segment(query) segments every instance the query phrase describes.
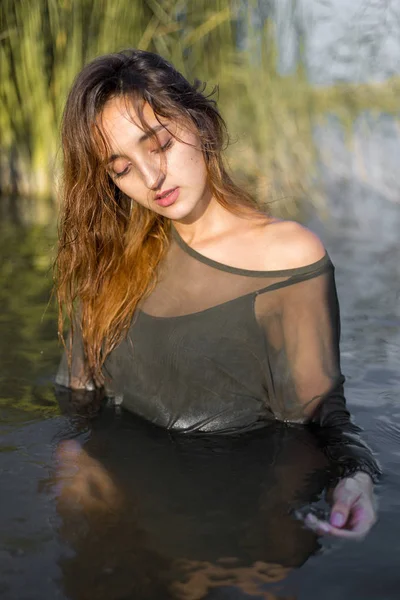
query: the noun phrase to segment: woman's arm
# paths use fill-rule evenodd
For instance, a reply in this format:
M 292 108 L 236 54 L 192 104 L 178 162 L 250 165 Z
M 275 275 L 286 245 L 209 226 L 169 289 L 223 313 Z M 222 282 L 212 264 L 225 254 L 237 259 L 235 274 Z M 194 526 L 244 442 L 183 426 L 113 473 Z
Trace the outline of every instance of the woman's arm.
M 343 389 L 344 378 L 341 372 L 339 348 L 340 330 L 340 319 L 333 267 L 328 259 L 324 265 L 306 276 L 294 277 L 292 283 L 279 290 L 278 312 L 280 316 L 279 335 L 275 318 L 274 331 L 268 331 L 268 318 L 263 319 L 270 358 L 271 388 L 275 413 L 280 418 L 309 424 L 317 438 L 331 465 L 331 476 L 336 485 L 332 496 L 333 506 L 329 526 L 319 530 L 335 534 L 340 530 L 356 536 L 365 533 L 374 521 L 372 482 L 379 478 L 381 469 L 372 452 L 360 437 L 360 430 L 352 421 L 346 405 Z M 304 256 L 304 264 L 312 264 L 323 258 L 325 251 L 319 239 L 306 229 L 299 227 L 290 242 L 291 252 L 296 254 L 298 262 Z

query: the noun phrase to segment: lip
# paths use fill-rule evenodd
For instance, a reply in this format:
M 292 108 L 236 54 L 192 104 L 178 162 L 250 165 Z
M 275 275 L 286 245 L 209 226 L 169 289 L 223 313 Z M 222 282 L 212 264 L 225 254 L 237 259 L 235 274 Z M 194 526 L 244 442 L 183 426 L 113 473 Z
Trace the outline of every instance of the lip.
M 169 190 L 165 190 L 167 191 L 162 194 L 168 193 L 169 194 L 163 197 L 155 198 L 155 201 L 159 206 L 166 207 L 170 206 L 178 199 L 180 191 L 179 187 L 175 187 L 177 188 L 172 188 Z

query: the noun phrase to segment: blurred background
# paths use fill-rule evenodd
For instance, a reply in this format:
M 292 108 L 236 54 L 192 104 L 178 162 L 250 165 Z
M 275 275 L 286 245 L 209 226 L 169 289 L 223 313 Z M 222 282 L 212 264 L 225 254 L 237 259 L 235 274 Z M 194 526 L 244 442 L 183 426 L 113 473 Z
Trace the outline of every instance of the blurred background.
M 316 216 L 322 220 L 340 216 L 354 223 L 354 231 L 369 227 L 393 221 L 391 212 L 399 200 L 398 160 L 399 146 L 400 50 L 400 4 L 395 0 L 173 0 L 2 0 L 1 8 L 0 59 L 0 210 L 1 298 L 3 326 L 0 343 L 2 396 L 19 405 L 39 402 L 31 385 L 54 364 L 57 343 L 54 333 L 54 303 L 48 305 L 57 218 L 58 192 L 61 168 L 59 124 L 70 82 L 86 62 L 100 54 L 129 47 L 155 51 L 171 61 L 190 80 L 197 78 L 207 82 L 209 91 L 218 84 L 220 108 L 227 121 L 232 140 L 228 153 L 233 174 L 276 214 L 306 221 Z M 41 402 L 53 404 L 39 385 Z M 41 339 L 40 350 L 31 346 L 30 340 Z
M 33 568 L 21 566 L 24 560 L 43 561 L 51 574 L 54 533 L 47 519 L 50 506 L 38 498 L 35 483 L 44 478 L 60 428 L 65 427 L 52 387 L 60 352 L 56 331 L 56 308 L 51 296 L 61 166 L 59 124 L 68 89 L 83 65 L 97 55 L 130 47 L 154 51 L 169 59 L 191 82 L 195 77 L 219 88 L 219 104 L 231 135 L 229 161 L 234 175 L 277 215 L 301 220 L 321 235 L 335 264 L 342 312 L 342 356 L 350 406 L 373 446 L 379 450 L 389 479 L 389 496 L 381 502 L 382 525 L 357 555 L 350 548 L 339 558 L 322 561 L 317 578 L 303 580 L 307 598 L 395 598 L 397 572 L 390 554 L 400 535 L 398 520 L 400 481 L 397 466 L 400 435 L 399 391 L 400 311 L 400 254 L 398 237 L 400 229 L 399 128 L 400 74 L 400 3 L 396 0 L 1 0 L 0 34 L 0 377 L 1 457 L 6 465 L 4 484 L 19 501 L 18 510 L 4 499 L 2 514 L 11 514 L 4 546 L 3 590 L 8 598 L 37 598 L 23 593 L 17 574 L 20 567 L 27 581 L 39 585 Z M 364 582 L 363 595 L 357 596 L 352 585 L 342 584 L 337 596 L 337 567 L 351 580 L 360 571 Z M 386 569 L 379 592 L 371 578 L 378 563 Z M 49 582 L 37 597 L 58 597 Z M 29 519 L 32 506 L 44 508 L 35 521 Z
M 315 206 L 324 206 L 314 189 L 317 161 L 336 162 L 338 157 L 323 154 L 316 131 L 334 121 L 341 126 L 349 144 L 353 143 L 355 175 L 395 200 L 396 194 L 380 168 L 369 178 L 358 135 L 351 138 L 352 133 L 363 125 L 365 130 L 373 119 L 398 113 L 400 46 L 400 8 L 394 0 L 176 0 L 2 0 L 1 63 L 2 79 L 1 108 L 1 190 L 3 195 L 31 197 L 32 212 L 37 220 L 46 221 L 48 212 L 57 200 L 57 184 L 60 168 L 58 128 L 66 96 L 73 79 L 85 63 L 97 55 L 129 47 L 136 47 L 157 52 L 172 62 L 190 81 L 195 77 L 220 87 L 220 106 L 228 122 L 234 143 L 231 149 L 232 169 L 254 184 L 260 198 L 300 200 L 302 196 L 312 197 Z

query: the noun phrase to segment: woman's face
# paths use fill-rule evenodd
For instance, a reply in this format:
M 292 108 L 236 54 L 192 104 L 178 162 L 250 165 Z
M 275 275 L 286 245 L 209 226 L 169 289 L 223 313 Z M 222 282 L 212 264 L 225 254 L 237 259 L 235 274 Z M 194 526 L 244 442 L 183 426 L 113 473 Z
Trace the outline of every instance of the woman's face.
M 197 133 L 181 126 L 174 121 L 163 118 L 157 119 L 151 107 L 146 103 L 143 112 L 147 123 L 155 132 L 161 147 L 160 151 L 154 139 L 147 137 L 140 124 L 139 119 L 131 107 L 127 107 L 126 98 L 113 98 L 106 104 L 101 115 L 101 126 L 111 148 L 111 153 L 107 167 L 110 175 L 118 187 L 129 197 L 138 203 L 170 219 L 184 222 L 195 220 L 196 215 L 200 216 L 210 201 L 211 195 L 208 184 L 206 166 Z M 168 130 L 175 133 L 177 140 Z

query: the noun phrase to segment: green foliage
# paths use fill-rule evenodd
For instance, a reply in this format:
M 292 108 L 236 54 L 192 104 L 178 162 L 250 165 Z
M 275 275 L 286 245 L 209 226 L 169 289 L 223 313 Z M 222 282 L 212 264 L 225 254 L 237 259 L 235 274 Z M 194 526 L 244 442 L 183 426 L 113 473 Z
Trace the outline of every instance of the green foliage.
M 236 38 L 237 20 L 237 2 L 232 0 L 34 0 L 3 0 L 0 45 L 0 69 L 3 77 L 0 98 L 0 131 L 3 147 L 0 153 L 0 170 L 3 192 L 40 196 L 55 196 L 60 159 L 58 130 L 64 102 L 72 80 L 85 63 L 97 55 L 127 47 L 136 47 L 155 51 L 172 61 L 189 79 L 195 77 L 220 85 L 220 106 L 237 143 L 232 146 L 229 156 L 232 168 L 253 188 L 261 202 L 282 198 L 297 199 L 311 195 L 316 207 L 323 208 L 322 192 L 314 187 L 315 149 L 313 139 L 313 125 L 330 113 L 337 114 L 349 132 L 356 116 L 366 109 L 396 113 L 399 83 L 396 79 L 381 85 L 314 88 L 308 84 L 301 68 L 288 77 L 279 76 L 276 70 L 274 31 L 268 19 L 260 41 L 249 17 L 247 25 L 247 39 L 253 41 L 245 51 L 238 51 Z

